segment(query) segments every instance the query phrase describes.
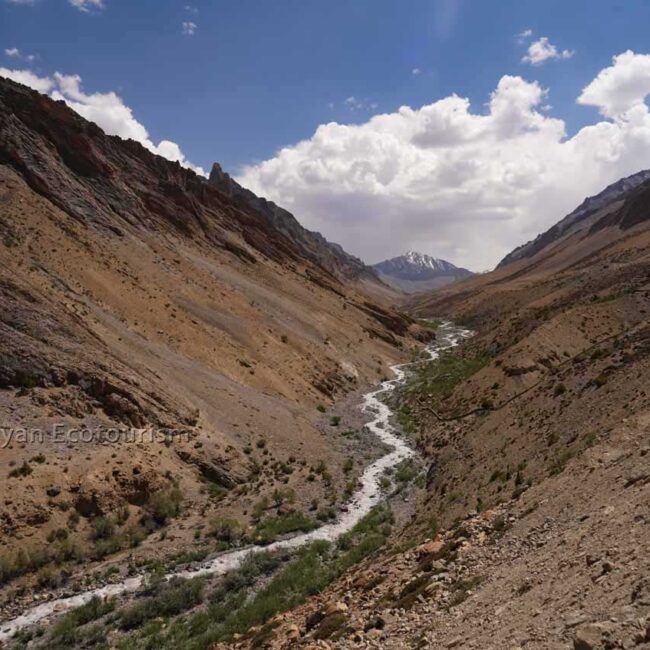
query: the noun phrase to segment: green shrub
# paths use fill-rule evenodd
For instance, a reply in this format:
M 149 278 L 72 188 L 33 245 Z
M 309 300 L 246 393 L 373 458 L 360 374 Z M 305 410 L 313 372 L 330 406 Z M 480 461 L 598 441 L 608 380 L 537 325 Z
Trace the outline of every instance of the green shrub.
M 285 534 L 296 532 L 306 532 L 315 528 L 316 524 L 313 519 L 302 513 L 295 511 L 296 512 L 284 513 L 274 516 L 267 516 L 258 523 L 254 531 L 253 536 L 254 541 L 262 544 L 266 544 Z
M 235 519 L 229 519 L 220 517 L 216 517 L 211 520 L 210 524 L 209 535 L 220 541 L 232 544 L 237 542 L 243 537 L 243 529 L 241 523 Z
M 173 578 L 168 582 L 162 582 L 153 587 L 154 595 L 137 601 L 132 605 L 121 609 L 117 615 L 119 627 L 123 630 L 132 630 L 140 627 L 147 621 L 153 618 L 175 616 L 200 604 L 203 600 L 203 592 L 206 581 L 202 578 L 195 578 L 188 580 Z
M 157 525 L 162 526 L 166 524 L 168 520 L 179 516 L 182 510 L 182 502 L 183 498 L 182 493 L 179 488 L 176 487 L 155 493 L 152 497 L 147 507 L 152 519 Z
M 114 600 L 104 601 L 97 597 L 93 597 L 89 602 L 69 612 L 57 623 L 53 627 L 49 637 L 50 641 L 57 645 L 65 647 L 78 647 L 83 637 L 79 630 L 79 628 L 101 618 L 114 611 L 115 607 Z
M 102 516 L 95 518 L 92 522 L 93 534 L 93 538 L 97 540 L 106 540 L 113 536 L 115 531 L 115 523 L 111 517 Z

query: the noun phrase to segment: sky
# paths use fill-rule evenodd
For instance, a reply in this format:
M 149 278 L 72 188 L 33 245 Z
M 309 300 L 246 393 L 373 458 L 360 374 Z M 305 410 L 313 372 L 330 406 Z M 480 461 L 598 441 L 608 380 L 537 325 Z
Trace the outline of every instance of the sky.
M 0 76 L 9 76 L 63 101 L 110 133 L 136 139 L 155 152 L 206 174 L 216 160 L 243 184 L 292 211 L 301 222 L 371 263 L 415 249 L 475 270 L 489 269 L 513 248 L 554 224 L 583 200 L 623 176 L 650 167 L 650 114 L 645 100 L 650 91 L 650 4 L 645 0 L 407 0 L 63 0 L 0 0 Z

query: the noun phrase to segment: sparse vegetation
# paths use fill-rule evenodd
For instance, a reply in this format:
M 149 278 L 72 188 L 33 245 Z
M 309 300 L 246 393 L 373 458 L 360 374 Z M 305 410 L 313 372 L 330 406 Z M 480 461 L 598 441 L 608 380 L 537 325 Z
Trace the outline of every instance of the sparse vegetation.
M 208 534 L 219 541 L 229 544 L 233 544 L 241 540 L 244 531 L 242 525 L 236 519 L 232 519 L 220 517 L 215 517 L 210 522 L 209 532 Z
M 279 537 L 290 533 L 299 532 L 306 532 L 316 527 L 314 520 L 301 512 L 293 511 L 295 512 L 283 513 L 276 515 L 270 515 L 260 520 L 252 534 L 252 538 L 256 543 L 267 544 Z
M 16 468 L 12 469 L 9 473 L 9 478 L 16 478 L 29 476 L 33 471 L 32 467 L 25 461 L 22 465 Z
M 194 607 L 202 602 L 205 582 L 204 578 L 196 578 L 189 580 L 175 578 L 167 582 L 157 583 L 151 590 L 150 595 L 117 612 L 117 617 L 118 626 L 123 630 L 131 630 L 141 627 L 146 621 L 156 618 L 177 615 Z
M 53 627 L 48 640 L 49 647 L 62 648 L 80 647 L 87 641 L 88 635 L 93 633 L 93 630 L 83 629 L 87 625 L 100 619 L 115 610 L 115 603 L 111 600 L 105 602 L 95 596 L 87 603 L 69 612 L 57 623 Z
M 483 368 L 489 361 L 490 357 L 485 355 L 466 357 L 455 351 L 448 350 L 444 352 L 436 359 L 415 367 L 415 371 L 403 388 L 399 391 L 400 399 L 396 410 L 398 422 L 406 433 L 416 431 L 417 423 L 413 417 L 409 402 L 410 396 L 426 397 L 441 400 L 449 397 L 456 386 L 470 377 Z M 480 407 L 486 410 L 491 410 L 494 406 L 489 398 L 484 398 Z
M 442 325 L 442 321 L 438 320 L 430 319 L 419 319 L 419 324 L 424 327 L 431 330 L 436 331 Z
M 377 550 L 385 543 L 391 527 L 392 515 L 389 509 L 382 507 L 373 510 L 334 546 L 324 541 L 315 542 L 303 548 L 258 590 L 254 589 L 260 578 L 268 575 L 284 563 L 280 555 L 263 553 L 248 556 L 240 568 L 225 575 L 210 593 L 202 580 L 161 582 L 156 579 L 140 600 L 114 614 L 117 624 L 127 634 L 117 645 L 124 650 L 141 647 L 162 650 L 182 647 L 189 650 L 200 650 L 219 642 L 232 640 L 234 634 L 245 635 L 252 629 L 250 637 L 254 644 L 262 644 L 272 638 L 274 626 L 269 621 L 280 612 L 296 606 L 321 591 L 350 567 Z M 317 631 L 319 638 L 333 638 L 346 622 L 338 617 Z M 196 610 L 186 615 L 188 609 Z M 204 607 L 195 609 L 202 602 Z
M 183 496 L 182 493 L 178 487 L 173 487 L 167 490 L 161 491 L 153 495 L 148 505 L 148 510 L 151 517 L 156 524 L 161 526 L 166 524 L 168 520 L 176 517 L 181 513 Z

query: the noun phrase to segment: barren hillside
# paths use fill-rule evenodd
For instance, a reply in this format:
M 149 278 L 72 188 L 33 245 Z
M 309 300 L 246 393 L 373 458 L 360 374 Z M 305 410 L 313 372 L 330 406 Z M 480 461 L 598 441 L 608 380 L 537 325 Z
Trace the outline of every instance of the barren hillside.
M 207 522 L 214 516 L 235 518 L 249 535 L 261 534 L 255 523 L 282 514 L 277 533 L 312 525 L 317 510 L 328 506 L 335 513 L 346 497 L 343 490 L 377 451 L 343 436 L 325 412 L 335 399 L 381 379 L 390 364 L 407 357 L 415 336 L 427 336 L 410 319 L 381 306 L 341 281 L 350 258 L 317 238 L 292 238 L 253 206 L 242 205 L 190 171 L 149 153 L 137 143 L 108 136 L 66 106 L 7 80 L 0 80 L 0 401 L 2 431 L 0 537 L 2 599 L 16 607 L 30 600 L 38 587 L 25 589 L 25 580 L 38 580 L 42 588 L 60 587 L 84 564 L 113 556 L 134 562 L 215 549 L 205 539 Z M 355 459 L 353 471 L 341 469 L 349 456 Z

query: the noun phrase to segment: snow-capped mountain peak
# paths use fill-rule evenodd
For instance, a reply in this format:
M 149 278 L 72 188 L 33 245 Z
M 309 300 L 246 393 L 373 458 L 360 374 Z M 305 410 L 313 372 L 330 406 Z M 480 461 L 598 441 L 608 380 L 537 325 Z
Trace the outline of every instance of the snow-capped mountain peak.
M 374 265 L 374 268 L 385 282 L 408 293 L 438 287 L 472 275 L 467 269 L 460 268 L 449 262 L 417 251 L 411 250 L 402 255 Z

